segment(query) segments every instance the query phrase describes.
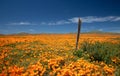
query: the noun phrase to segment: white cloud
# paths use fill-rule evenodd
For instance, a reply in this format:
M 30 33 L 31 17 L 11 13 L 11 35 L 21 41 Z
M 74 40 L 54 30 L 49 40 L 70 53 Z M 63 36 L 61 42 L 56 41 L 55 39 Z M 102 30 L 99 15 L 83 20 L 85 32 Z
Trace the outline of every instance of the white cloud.
M 109 16 L 103 17 L 91 16 L 87 16 L 85 17 L 81 17 L 79 18 L 81 19 L 83 23 L 87 23 L 100 22 L 113 21 L 120 21 L 120 17 L 118 16 Z M 78 18 L 80 17 L 76 17 L 69 19 L 68 20 L 74 23 L 77 23 L 78 22 Z
M 45 24 L 49 25 L 56 25 L 56 23 L 54 22 L 50 22 Z
M 120 21 L 120 17 L 116 17 L 113 21 Z
M 40 25 L 46 25 L 46 22 L 41 22 Z
M 60 25 L 73 23 L 77 23 L 78 22 L 78 18 L 80 18 L 81 19 L 83 23 L 87 23 L 100 22 L 104 22 L 108 21 L 111 22 L 120 21 L 120 17 L 118 16 L 109 16 L 103 17 L 91 16 L 88 16 L 84 17 L 74 17 L 70 19 L 57 21 L 55 22 L 47 22 L 49 23 L 45 22 L 40 23 L 43 25 Z
M 55 21 L 49 22 L 42 22 L 38 24 L 38 23 L 25 22 L 21 21 L 22 22 L 17 22 L 6 24 L 9 25 L 62 25 L 66 24 L 77 23 L 78 22 L 78 18 L 80 18 L 81 19 L 83 23 L 88 23 L 101 22 L 108 22 L 106 21 L 111 22 L 120 21 L 120 16 L 107 16 L 103 17 L 93 16 L 86 16 L 84 17 L 74 17 L 70 19 L 64 20 Z
M 67 20 L 69 20 L 69 21 L 73 23 L 77 23 L 78 22 L 78 18 L 80 17 L 75 17 Z
M 103 31 L 103 29 L 98 29 L 98 31 Z
M 29 29 L 29 31 L 34 32 L 36 30 L 33 29 Z
M 6 24 L 9 25 L 37 25 L 29 22 L 14 22 L 12 23 Z
M 44 25 L 59 25 L 68 24 L 72 23 L 70 21 L 62 20 L 54 22 L 42 22 L 39 24 Z
M 70 22 L 65 20 L 59 20 L 61 21 L 52 22 L 46 23 L 49 25 L 61 25 L 66 24 L 70 24 Z

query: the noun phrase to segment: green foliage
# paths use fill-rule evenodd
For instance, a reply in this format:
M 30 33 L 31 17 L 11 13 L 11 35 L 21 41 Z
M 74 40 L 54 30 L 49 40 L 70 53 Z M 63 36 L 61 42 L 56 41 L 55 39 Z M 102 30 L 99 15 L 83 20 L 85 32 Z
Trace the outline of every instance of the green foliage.
M 83 51 L 81 50 L 76 50 L 78 51 L 74 51 L 73 54 L 74 55 L 80 57 L 84 56 L 83 55 Z
M 100 42 L 96 41 L 98 42 L 94 42 L 87 40 L 89 41 L 84 41 L 81 45 L 81 49 L 77 51 L 73 52 L 74 55 L 80 58 L 81 57 L 83 57 L 88 60 L 88 58 L 91 62 L 95 61 L 99 61 L 97 62 L 101 61 L 105 62 L 107 64 L 111 64 L 116 67 L 117 67 L 115 73 L 116 76 L 119 76 L 120 74 L 120 42 L 116 43 L 106 42 Z M 116 61 L 118 62 L 113 62 L 112 59 L 113 58 L 115 57 L 119 59 L 119 60 Z
M 75 52 L 74 51 L 74 55 L 79 56 L 77 57 L 81 57 L 83 55 L 81 54 L 87 52 L 87 55 L 88 53 L 91 60 L 92 61 L 103 61 L 108 64 L 112 63 L 111 57 L 112 59 L 112 57 L 116 57 L 120 58 L 120 43 L 116 43 L 116 44 L 109 42 L 98 42 L 98 41 L 93 43 L 92 41 L 84 41 L 81 45 L 81 50 L 79 50 Z M 84 51 L 81 51 L 82 50 Z

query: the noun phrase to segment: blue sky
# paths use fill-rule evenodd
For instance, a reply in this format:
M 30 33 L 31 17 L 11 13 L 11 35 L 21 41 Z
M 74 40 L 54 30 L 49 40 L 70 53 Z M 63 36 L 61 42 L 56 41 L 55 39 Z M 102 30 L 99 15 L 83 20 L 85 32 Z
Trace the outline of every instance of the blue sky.
M 17 33 L 21 32 L 34 33 L 63 33 L 76 32 L 77 30 L 77 22 L 79 17 L 81 18 L 82 22 L 82 26 L 81 31 L 83 32 L 87 32 L 96 30 L 106 32 L 115 32 L 120 33 L 120 0 L 0 0 L 0 33 L 5 34 Z

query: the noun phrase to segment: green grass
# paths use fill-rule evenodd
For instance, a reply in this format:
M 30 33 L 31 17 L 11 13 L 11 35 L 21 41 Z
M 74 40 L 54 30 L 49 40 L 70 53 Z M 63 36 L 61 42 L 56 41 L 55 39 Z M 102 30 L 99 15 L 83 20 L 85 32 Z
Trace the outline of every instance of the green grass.
M 92 43 L 92 41 L 85 41 L 81 44 L 81 48 L 73 53 L 74 55 L 80 58 L 82 57 L 86 59 L 92 61 L 90 62 L 96 61 L 101 62 L 102 61 L 109 65 L 110 64 L 114 66 L 115 68 L 116 66 L 116 72 L 115 73 L 116 75 L 120 75 L 120 42 L 116 43 L 106 42 L 97 42 L 99 41 Z M 113 62 L 112 59 L 113 58 L 115 57 L 119 59 L 117 62 Z

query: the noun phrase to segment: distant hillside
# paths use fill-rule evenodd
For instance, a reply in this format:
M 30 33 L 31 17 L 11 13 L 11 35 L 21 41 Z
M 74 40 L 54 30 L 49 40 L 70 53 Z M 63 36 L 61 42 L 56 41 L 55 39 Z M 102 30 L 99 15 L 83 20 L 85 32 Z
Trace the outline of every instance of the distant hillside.
M 30 33 L 22 32 L 18 33 L 10 34 L 7 35 L 32 35 Z
M 21 32 L 19 33 L 16 34 L 18 35 L 29 35 L 31 33 Z
M 110 32 L 106 32 L 95 30 L 94 31 L 84 32 L 82 33 L 86 33 L 91 34 L 93 33 L 98 34 L 120 34 L 120 33 Z
M 4 34 L 0 34 L 0 36 L 4 36 Z
M 88 33 L 109 33 L 107 32 L 100 31 L 96 30 L 92 30 L 94 31 L 85 32 Z
M 20 36 L 27 35 L 34 35 L 47 34 L 78 34 L 76 32 L 64 33 L 36 33 L 32 34 L 32 33 L 21 32 L 19 33 L 7 34 L 0 34 L 0 36 L 11 35 L 22 35 Z M 108 32 L 96 31 L 91 31 L 87 32 L 81 32 L 81 34 L 115 34 L 120 35 L 120 33 Z

